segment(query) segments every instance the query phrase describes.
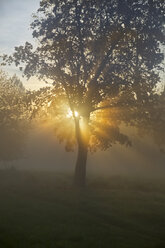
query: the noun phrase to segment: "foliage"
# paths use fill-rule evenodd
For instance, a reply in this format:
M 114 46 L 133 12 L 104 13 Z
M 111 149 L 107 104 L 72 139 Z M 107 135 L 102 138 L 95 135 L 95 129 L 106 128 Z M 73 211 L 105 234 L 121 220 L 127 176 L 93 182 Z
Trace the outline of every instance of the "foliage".
M 148 128 L 153 127 L 153 107 L 157 102 L 158 97 L 155 92 L 155 88 L 160 79 L 158 71 L 162 69 L 160 65 L 163 59 L 163 55 L 160 49 L 160 44 L 165 45 L 163 20 L 165 8 L 163 1 L 155 0 L 136 1 L 134 0 L 67 0 L 41 0 L 39 9 L 31 25 L 33 32 L 33 36 L 37 41 L 37 45 L 34 47 L 27 41 L 24 46 L 16 47 L 15 52 L 12 56 L 3 56 L 4 62 L 11 63 L 13 62 L 22 69 L 23 66 L 23 72 L 28 78 L 35 75 L 49 82 L 51 80 L 53 83 L 53 89 L 46 88 L 37 93 L 36 104 L 37 109 L 41 103 L 46 111 L 56 123 L 56 131 L 60 140 L 66 140 L 66 148 L 71 150 L 76 141 L 71 138 L 70 128 L 66 125 L 65 131 L 62 131 L 62 125 L 65 123 L 66 115 L 64 111 L 64 104 L 72 111 L 72 116 L 75 121 L 75 110 L 79 113 L 80 126 L 87 118 L 90 132 L 90 138 L 89 143 L 92 151 L 98 148 L 106 149 L 114 143 L 118 142 L 122 144 L 130 144 L 128 137 L 120 132 L 120 127 L 123 122 L 129 125 Z
M 26 113 L 25 109 L 26 105 L 24 101 L 26 94 L 25 90 L 21 82 L 15 75 L 10 78 L 6 76 L 4 72 L 0 71 L 0 160 L 8 161 L 16 159 L 22 155 L 23 143 L 24 145 L 25 131 L 26 127 L 25 126 Z
M 160 147 L 160 151 L 164 153 L 165 153 L 165 87 L 161 94 L 158 98 L 158 102 L 156 106 L 152 109 L 152 113 L 151 124 L 150 124 L 152 128 L 150 128 L 151 133 L 154 138 L 154 139 L 156 143 Z
M 19 79 L 15 76 L 14 76 L 11 78 L 7 78 L 7 77 L 1 70 L 0 72 L 0 93 L 1 91 L 0 100 L 0 125 L 1 127 L 6 126 L 13 126 L 19 120 L 23 118 L 22 116 L 24 111 L 23 110 L 22 100 L 21 96 L 23 96 L 25 92 L 25 90 L 22 84 Z

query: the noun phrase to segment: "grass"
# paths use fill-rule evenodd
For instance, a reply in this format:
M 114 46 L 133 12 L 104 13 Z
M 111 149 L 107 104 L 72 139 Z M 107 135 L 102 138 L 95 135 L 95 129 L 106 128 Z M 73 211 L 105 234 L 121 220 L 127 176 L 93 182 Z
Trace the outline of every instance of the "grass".
M 0 247 L 5 248 L 91 248 L 165 248 L 165 183 L 147 181 L 143 179 L 139 182 L 135 179 L 120 177 L 112 177 L 105 179 L 94 178 L 89 181 L 88 188 L 84 190 L 80 190 L 73 188 L 71 182 L 72 176 L 46 172 L 31 172 L 11 171 L 0 171 Z

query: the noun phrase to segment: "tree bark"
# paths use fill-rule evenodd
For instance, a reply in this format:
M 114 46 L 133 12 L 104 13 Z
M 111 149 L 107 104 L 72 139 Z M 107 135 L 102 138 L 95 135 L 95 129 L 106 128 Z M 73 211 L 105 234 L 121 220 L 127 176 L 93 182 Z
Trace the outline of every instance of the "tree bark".
M 75 186 L 80 187 L 85 187 L 86 183 L 86 166 L 87 162 L 88 148 L 88 133 L 87 133 L 84 136 L 82 131 L 82 129 L 81 131 L 79 119 L 76 119 L 75 121 L 75 125 L 77 141 L 78 148 L 76 164 L 75 169 L 74 182 Z M 87 123 L 89 122 L 86 119 Z M 86 132 L 87 132 L 87 130 L 85 131 Z

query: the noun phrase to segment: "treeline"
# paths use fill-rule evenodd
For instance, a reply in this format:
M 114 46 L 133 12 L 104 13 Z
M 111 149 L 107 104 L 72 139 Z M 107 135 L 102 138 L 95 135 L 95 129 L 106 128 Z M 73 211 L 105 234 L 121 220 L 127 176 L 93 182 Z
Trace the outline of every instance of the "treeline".
M 15 160 L 19 158 L 23 155 L 23 150 L 25 142 L 25 137 L 26 131 L 25 133 L 26 125 L 25 121 L 26 119 L 26 91 L 22 83 L 19 78 L 15 74 L 13 77 L 9 77 L 0 69 L 0 161 L 3 162 Z

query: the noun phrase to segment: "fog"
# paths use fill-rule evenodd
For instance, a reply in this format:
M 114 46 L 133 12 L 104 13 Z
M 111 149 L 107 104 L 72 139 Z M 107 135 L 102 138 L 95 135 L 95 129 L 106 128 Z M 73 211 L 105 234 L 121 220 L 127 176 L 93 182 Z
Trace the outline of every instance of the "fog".
M 165 154 L 161 153 L 159 149 L 149 137 L 138 137 L 133 130 L 131 134 L 132 147 L 125 147 L 117 144 L 105 151 L 98 151 L 94 154 L 89 153 L 87 165 L 87 175 L 89 176 L 106 177 L 122 175 L 129 176 L 137 176 L 139 179 L 144 177 L 151 178 L 165 178 Z M 30 130 L 26 140 L 23 154 L 23 158 L 14 161 L 10 161 L 5 163 L 1 162 L 1 168 L 8 168 L 13 167 L 20 170 L 32 170 L 53 171 L 59 173 L 73 173 L 76 160 L 77 151 L 71 152 L 66 152 L 63 145 L 58 142 L 52 129 L 44 130 L 36 127 Z

